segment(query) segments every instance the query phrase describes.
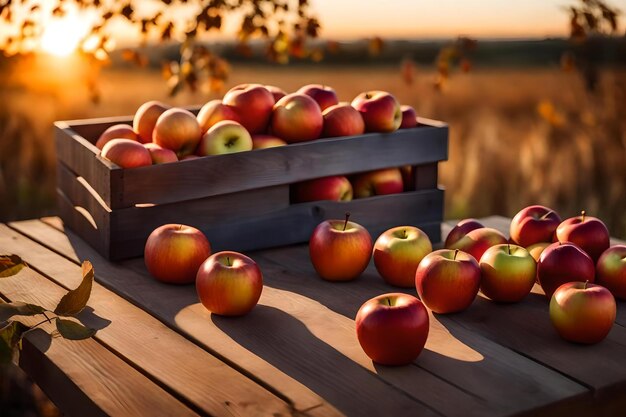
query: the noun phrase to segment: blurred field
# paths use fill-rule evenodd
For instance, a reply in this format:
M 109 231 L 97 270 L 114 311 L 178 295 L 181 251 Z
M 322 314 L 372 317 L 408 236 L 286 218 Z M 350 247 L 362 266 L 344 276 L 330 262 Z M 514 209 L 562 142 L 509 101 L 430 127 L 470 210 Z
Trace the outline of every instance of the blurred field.
M 235 66 L 226 88 L 242 82 L 257 82 L 277 85 L 287 90 L 293 90 L 306 83 L 322 83 L 334 86 L 343 100 L 350 100 L 362 90 L 379 89 L 391 91 L 404 103 L 413 105 L 420 115 L 446 121 L 451 125 L 450 158 L 441 168 L 441 183 L 446 189 L 446 218 L 455 218 L 495 214 L 512 215 L 525 205 L 536 203 L 546 204 L 560 211 L 563 217 L 574 215 L 582 209 L 605 220 L 615 236 L 626 238 L 626 70 L 607 70 L 602 74 L 601 91 L 592 96 L 585 91 L 577 73 L 564 73 L 557 69 L 533 69 L 527 70 L 493 69 L 453 75 L 443 92 L 435 91 L 432 84 L 434 73 L 418 69 L 413 84 L 407 85 L 402 79 L 399 66 L 356 66 L 336 67 L 312 65 L 308 66 Z M 185 93 L 171 99 L 167 97 L 167 89 L 157 71 L 127 69 L 107 70 L 99 76 L 100 104 L 93 104 L 85 87 L 74 83 L 81 71 L 78 65 L 72 70 L 47 71 L 52 79 L 41 83 L 34 92 L 27 72 L 15 72 L 13 77 L 18 87 L 0 87 L 0 219 L 32 217 L 54 212 L 54 150 L 51 133 L 52 120 L 132 114 L 141 103 L 149 99 L 159 99 L 180 105 L 202 103 L 215 96 Z

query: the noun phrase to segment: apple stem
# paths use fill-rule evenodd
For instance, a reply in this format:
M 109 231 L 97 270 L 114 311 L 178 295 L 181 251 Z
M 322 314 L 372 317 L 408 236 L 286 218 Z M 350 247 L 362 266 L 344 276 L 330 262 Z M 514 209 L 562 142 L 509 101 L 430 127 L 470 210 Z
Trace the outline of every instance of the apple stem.
M 459 251 L 459 249 L 455 249 L 454 256 L 453 255 L 453 260 L 456 260 L 457 255 Z
M 589 282 L 589 280 L 586 280 L 584 284 L 584 285 L 583 289 L 587 289 L 587 286 Z
M 511 252 L 510 243 L 507 243 L 508 254 L 511 255 Z
M 582 210 L 581 213 L 581 222 L 584 222 L 586 213 L 585 210 Z
M 388 298 L 386 298 L 385 301 L 386 301 L 388 306 L 391 306 L 391 300 Z
M 345 220 L 343 228 L 343 231 L 345 231 L 347 226 L 350 215 L 349 211 L 348 213 L 347 211 L 345 214 Z
M 227 258 L 227 265 L 230 266 L 231 266 L 230 258 L 228 256 Z
M 183 225 L 181 224 L 180 223 L 178 230 L 182 230 Z

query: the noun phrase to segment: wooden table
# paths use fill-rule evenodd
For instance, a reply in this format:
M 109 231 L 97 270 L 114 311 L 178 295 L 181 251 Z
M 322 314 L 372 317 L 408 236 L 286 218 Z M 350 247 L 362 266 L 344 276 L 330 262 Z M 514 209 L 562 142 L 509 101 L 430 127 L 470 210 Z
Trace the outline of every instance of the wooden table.
M 63 292 L 78 285 L 81 278 L 80 261 L 87 259 L 93 263 L 97 276 L 89 306 L 79 319 L 99 331 L 92 340 L 74 341 L 48 337 L 42 330 L 30 333 L 24 342 L 20 364 L 65 414 L 80 416 L 186 416 L 191 415 L 346 416 L 517 415 L 626 415 L 626 303 L 620 302 L 615 326 L 606 340 L 594 346 L 579 346 L 562 341 L 551 327 L 546 300 L 538 287 L 519 305 L 498 305 L 479 296 L 467 312 L 453 315 L 432 315 L 427 347 L 413 365 L 393 368 L 374 365 L 361 350 L 356 338 L 353 319 L 360 305 L 372 296 L 397 290 L 385 285 L 372 266 L 355 282 L 334 284 L 319 280 L 311 266 L 305 244 L 251 253 L 264 273 L 265 286 L 259 305 L 246 317 L 234 319 L 211 316 L 199 303 L 193 286 L 170 286 L 158 283 L 148 276 L 141 258 L 114 264 L 108 262 L 64 227 L 56 217 L 0 225 L 0 253 L 16 253 L 31 265 L 14 277 L 0 280 L 0 294 L 7 300 L 20 300 L 54 307 Z M 486 225 L 508 232 L 508 220 L 499 216 L 482 219 Z M 442 227 L 445 236 L 451 226 L 445 223 Z

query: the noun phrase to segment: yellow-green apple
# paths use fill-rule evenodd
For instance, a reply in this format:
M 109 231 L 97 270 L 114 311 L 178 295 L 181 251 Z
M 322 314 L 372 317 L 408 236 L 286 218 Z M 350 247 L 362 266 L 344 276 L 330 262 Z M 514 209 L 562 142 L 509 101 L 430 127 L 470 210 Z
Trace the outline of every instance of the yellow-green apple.
M 252 134 L 265 133 L 272 113 L 272 109 L 275 103 L 274 97 L 268 89 L 259 84 L 242 84 L 234 87 L 226 93 L 222 101 L 226 104 L 235 108 L 239 117 L 239 122 Z
M 147 143 L 142 145 L 150 152 L 151 159 L 153 164 L 160 164 L 173 162 L 177 162 L 178 160 L 177 156 L 172 150 L 164 148 L 154 143 Z
M 596 282 L 610 290 L 616 298 L 626 300 L 626 245 L 615 245 L 605 251 L 598 260 L 596 268 Z
M 526 248 L 527 250 L 536 262 L 538 262 L 540 257 L 542 253 L 547 247 L 553 243 L 554 242 L 540 242 L 529 246 Z
M 470 218 L 462 220 L 455 225 L 448 234 L 446 238 L 444 248 L 450 248 L 455 243 L 468 233 L 473 230 L 479 229 L 485 227 L 475 219 Z
M 426 255 L 419 264 L 415 274 L 415 286 L 420 299 L 434 312 L 443 314 L 459 312 L 468 308 L 475 298 L 479 290 L 481 275 L 479 264 L 473 256 L 459 250 L 441 249 Z
M 393 95 L 383 91 L 372 91 L 359 94 L 352 102 L 352 106 L 356 108 L 361 114 L 365 124 L 366 131 L 371 132 L 391 132 L 396 130 L 400 127 L 402 120 L 402 111 L 398 102 Z
M 264 87 L 273 95 L 274 99 L 275 103 L 276 102 L 286 95 L 288 94 L 282 89 L 276 86 L 270 85 L 265 85 Z
M 483 294 L 492 300 L 498 302 L 512 303 L 520 301 L 529 294 L 535 283 L 536 275 L 536 262 L 527 250 L 520 246 L 509 244 L 494 245 L 484 253 L 479 262 L 482 277 L 480 289 Z
M 320 107 L 313 99 L 306 95 L 293 93 L 295 94 L 289 94 L 279 100 L 274 106 L 271 121 L 271 129 L 272 133 L 290 143 L 307 141 L 319 138 L 322 132 L 323 126 L 323 119 Z
M 304 86 L 299 89 L 296 93 L 303 94 L 307 95 L 316 101 L 320 107 L 323 112 L 326 109 L 339 103 L 337 95 L 335 91 L 332 87 L 326 86 L 319 84 L 310 84 Z
M 331 176 L 305 181 L 300 183 L 294 184 L 294 193 L 293 195 L 295 202 L 305 202 L 325 200 L 342 201 L 348 201 L 352 200 L 353 191 L 349 180 L 343 176 Z
M 196 118 L 192 113 L 187 110 L 179 108 L 172 108 L 164 112 L 158 119 L 154 128 L 153 135 L 153 142 L 162 147 L 172 150 L 180 157 L 194 153 L 202 136 L 200 127 Z
M 547 298 L 550 299 L 555 290 L 564 283 L 575 281 L 583 282 L 587 281 L 594 282 L 595 273 L 595 269 L 593 261 L 584 251 L 574 244 L 555 242 L 546 248 L 542 253 L 537 264 L 537 278 Z
M 151 165 L 152 161 L 149 151 L 140 143 L 136 141 L 128 139 L 113 139 L 104 146 L 101 152 L 102 157 L 118 165 L 123 168 L 133 168 Z
M 563 221 L 558 227 L 556 231 L 556 236 L 559 242 L 570 242 L 576 244 L 590 256 L 595 263 L 600 256 L 610 245 L 610 237 L 608 229 L 602 221 L 594 217 L 586 215 L 585 211 L 582 211 L 580 216 L 570 218 Z
M 427 235 L 419 228 L 412 226 L 398 226 L 390 229 L 382 233 L 375 242 L 373 252 L 373 258 L 376 269 L 383 278 L 388 284 L 400 287 L 409 288 L 415 286 L 415 274 L 420 261 L 428 254 L 432 251 L 432 245 Z
M 204 261 L 197 271 L 196 288 L 199 299 L 206 309 L 215 314 L 227 316 L 239 316 L 244 315 L 251 311 L 257 303 L 261 295 L 263 287 L 263 279 L 261 270 L 252 259 L 240 253 L 229 251 L 223 251 L 214 254 Z
M 362 348 L 368 357 L 377 364 L 393 366 L 406 365 L 411 363 L 417 358 L 424 348 L 429 332 L 429 318 L 428 313 L 422 302 L 413 296 L 401 293 L 388 293 L 373 298 L 365 302 L 358 311 L 355 320 L 357 338 Z
M 555 291 L 550 301 L 549 314 L 553 325 L 561 337 L 568 341 L 584 344 L 592 344 L 600 342 L 609 334 L 616 317 L 616 302 L 610 291 L 602 286 L 584 282 L 570 282 L 562 285 Z
M 252 139 L 253 149 L 263 149 L 281 146 L 288 145 L 285 141 L 279 138 L 272 135 L 260 134 L 252 135 Z
M 203 233 L 194 227 L 178 224 L 166 224 L 155 229 L 149 236 L 146 243 L 144 253 L 144 260 L 148 271 L 153 277 L 162 282 L 174 284 L 186 284 L 194 282 L 199 267 L 211 254 L 211 245 Z
M 128 139 L 132 140 L 137 141 L 139 140 L 138 136 L 130 125 L 124 124 L 116 124 L 106 129 L 99 137 L 96 143 L 96 147 L 99 149 L 103 148 L 105 144 L 114 139 Z
M 228 120 L 238 121 L 239 117 L 234 107 L 224 104 L 219 98 L 208 102 L 202 106 L 197 116 L 197 119 L 203 134 L 219 121 Z
M 355 198 L 363 198 L 378 195 L 383 195 L 399 193 L 403 192 L 404 187 L 400 170 L 396 168 L 385 169 L 368 172 L 356 175 L 352 181 L 353 189 Z
M 458 249 L 468 253 L 473 256 L 476 260 L 480 260 L 486 250 L 493 246 L 501 244 L 505 244 L 508 242 L 505 236 L 496 229 L 483 227 L 470 231 L 454 243 L 449 246 L 450 249 Z
M 321 278 L 330 281 L 348 281 L 357 278 L 366 268 L 370 260 L 372 249 L 372 240 L 368 231 L 362 226 L 354 222 L 349 221 L 349 213 L 344 220 L 327 220 L 319 224 L 314 230 L 309 242 L 309 252 L 311 261 L 316 271 Z
M 510 228 L 510 236 L 513 242 L 521 246 L 526 247 L 541 242 L 553 242 L 556 230 L 561 222 L 560 216 L 553 210 L 547 207 L 539 205 L 533 205 L 525 208 L 518 212 L 511 221 Z
M 353 107 L 346 103 L 341 103 L 329 107 L 324 110 L 322 114 L 323 118 L 323 137 L 336 137 L 360 135 L 364 133 L 365 126 L 361 114 Z
M 402 117 L 402 121 L 399 128 L 401 129 L 412 128 L 416 127 L 418 125 L 416 112 L 414 108 L 408 105 L 401 105 Z
M 225 120 L 219 122 L 211 127 L 203 136 L 201 141 L 198 147 L 197 154 L 203 156 L 233 153 L 251 150 L 253 146 L 252 139 L 247 130 L 240 124 L 234 121 Z
M 137 133 L 140 142 L 145 143 L 153 142 L 153 130 L 160 115 L 171 107 L 158 101 L 148 101 L 140 106 L 134 115 L 133 124 L 133 130 Z

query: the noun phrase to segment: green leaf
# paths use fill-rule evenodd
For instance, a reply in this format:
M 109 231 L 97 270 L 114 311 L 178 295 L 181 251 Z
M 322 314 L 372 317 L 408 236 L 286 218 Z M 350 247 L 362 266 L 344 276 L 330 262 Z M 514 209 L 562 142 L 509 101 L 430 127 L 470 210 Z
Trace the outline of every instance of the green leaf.
M 88 260 L 83 263 L 83 279 L 80 285 L 75 289 L 68 292 L 60 301 L 54 311 L 57 315 L 64 316 L 72 316 L 81 312 L 85 307 L 89 299 L 91 292 L 94 276 L 94 271 L 92 265 Z
M 87 327 L 78 322 L 66 319 L 56 318 L 56 326 L 58 331 L 60 335 L 66 339 L 73 340 L 81 340 L 89 338 L 93 336 L 96 332 L 96 330 Z
M 0 329 L 0 364 L 6 364 L 11 362 L 16 357 L 22 336 L 25 331 L 29 328 L 22 323 L 14 321 Z
M 23 316 L 31 316 L 41 314 L 46 311 L 44 308 L 37 305 L 22 302 L 18 302 L 4 303 L 0 302 L 0 323 L 6 321 L 10 318 L 16 315 Z
M 15 255 L 0 255 L 0 278 L 5 278 L 10 277 L 17 274 L 19 271 L 27 265 L 24 262 L 19 256 Z

